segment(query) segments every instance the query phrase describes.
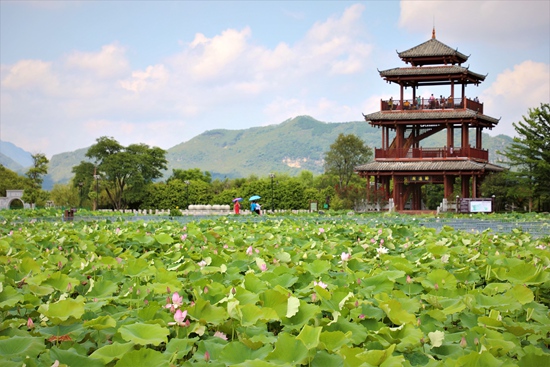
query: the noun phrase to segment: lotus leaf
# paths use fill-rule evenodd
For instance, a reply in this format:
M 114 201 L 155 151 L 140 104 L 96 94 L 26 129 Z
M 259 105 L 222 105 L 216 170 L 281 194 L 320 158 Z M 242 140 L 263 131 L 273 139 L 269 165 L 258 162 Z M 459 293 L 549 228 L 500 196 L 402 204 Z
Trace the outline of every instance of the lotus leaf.
M 168 329 L 156 324 L 150 324 L 137 323 L 133 324 L 121 326 L 118 331 L 123 339 L 136 344 L 145 345 L 151 344 L 156 346 L 162 343 L 166 343 L 169 333 Z
M 122 343 L 115 342 L 112 344 L 106 345 L 93 352 L 90 356 L 90 358 L 99 359 L 105 364 L 109 363 L 115 359 L 119 359 L 125 355 L 129 351 L 133 349 L 135 343 Z

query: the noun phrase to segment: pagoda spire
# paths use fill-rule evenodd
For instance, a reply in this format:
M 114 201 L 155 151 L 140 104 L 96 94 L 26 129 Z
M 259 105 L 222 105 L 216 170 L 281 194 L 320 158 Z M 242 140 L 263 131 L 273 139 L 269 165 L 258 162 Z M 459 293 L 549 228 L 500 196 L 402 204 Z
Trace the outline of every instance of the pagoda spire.
M 436 39 L 436 36 L 435 27 L 434 25 L 432 32 L 432 39 Z

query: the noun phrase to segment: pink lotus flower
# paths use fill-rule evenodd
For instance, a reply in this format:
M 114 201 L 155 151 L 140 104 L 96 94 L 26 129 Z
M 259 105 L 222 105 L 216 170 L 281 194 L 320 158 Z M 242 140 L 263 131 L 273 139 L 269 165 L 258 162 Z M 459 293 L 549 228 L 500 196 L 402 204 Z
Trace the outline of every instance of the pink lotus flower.
M 342 252 L 341 256 L 341 260 L 345 262 L 346 261 L 350 260 L 351 259 L 351 255 L 350 253 Z
M 249 255 L 249 256 L 253 254 L 253 247 L 251 246 L 249 246 L 246 251 L 246 254 Z
M 165 308 L 169 308 L 172 310 L 174 310 L 180 307 L 183 303 L 183 297 L 178 294 L 180 293 L 176 292 L 172 295 L 172 303 L 169 303 L 169 300 L 166 301 L 168 301 L 166 306 L 165 307 Z
M 328 285 L 321 281 L 317 282 L 318 281 L 314 281 L 314 286 L 318 286 L 324 289 L 326 289 Z
M 29 316 L 27 323 L 27 327 L 30 329 L 34 328 L 34 324 L 31 318 Z
M 183 311 L 180 310 L 182 309 L 179 309 L 175 312 L 174 317 L 175 322 L 169 322 L 168 325 L 175 325 L 184 326 L 185 324 L 185 319 L 187 315 L 187 310 Z
M 227 341 L 228 339 L 225 333 L 218 331 L 217 330 L 214 334 L 214 337 L 218 337 L 219 338 Z
M 266 263 L 262 263 L 260 266 L 260 270 L 263 272 L 265 272 L 267 270 L 267 266 Z
M 412 280 L 413 279 L 409 276 L 411 275 L 407 275 L 407 280 L 406 280 L 408 284 L 411 284 Z
M 324 233 L 325 232 L 324 228 L 319 228 L 319 233 Z

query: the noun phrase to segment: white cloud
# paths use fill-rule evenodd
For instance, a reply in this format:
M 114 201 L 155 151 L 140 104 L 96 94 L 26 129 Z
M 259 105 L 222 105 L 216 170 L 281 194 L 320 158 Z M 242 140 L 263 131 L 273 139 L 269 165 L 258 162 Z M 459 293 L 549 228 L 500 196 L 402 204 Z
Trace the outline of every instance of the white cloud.
M 416 32 L 427 32 L 427 25 L 435 25 L 436 36 L 444 34 L 444 38 L 454 42 L 461 40 L 468 43 L 479 42 L 507 47 L 510 53 L 516 47 L 523 48 L 535 45 L 542 46 L 541 41 L 548 47 L 548 39 L 550 8 L 550 2 L 537 0 L 509 1 L 480 0 L 472 1 L 457 1 L 439 0 L 437 1 L 401 1 L 400 26 L 408 30 Z
M 485 101 L 485 114 L 496 117 L 505 116 L 494 130 L 495 134 L 503 133 L 511 136 L 515 135 L 515 130 L 512 125 L 513 122 L 518 122 L 522 120 L 522 116 L 527 115 L 529 108 L 539 107 L 541 103 L 550 103 L 550 65 L 531 61 L 526 61 L 518 65 L 515 65 L 512 70 L 508 69 L 497 76 L 495 82 L 488 87 L 482 94 L 482 101 Z
M 7 75 L 1 80 L 2 86 L 1 87 L 20 92 L 38 92 L 48 94 L 53 94 L 57 89 L 59 82 L 52 69 L 52 63 L 39 60 L 21 60 L 13 65 L 3 67 L 2 75 Z
M 101 52 L 82 52 L 76 51 L 67 56 L 66 61 L 66 67 L 90 71 L 100 78 L 110 78 L 125 75 L 129 70 L 129 64 L 126 58 L 124 48 L 113 44 L 102 46 Z

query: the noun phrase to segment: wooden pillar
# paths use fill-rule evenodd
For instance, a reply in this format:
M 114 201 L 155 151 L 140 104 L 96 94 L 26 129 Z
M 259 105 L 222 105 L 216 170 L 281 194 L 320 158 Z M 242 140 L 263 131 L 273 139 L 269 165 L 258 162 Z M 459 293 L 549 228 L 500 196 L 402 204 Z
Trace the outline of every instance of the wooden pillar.
M 444 197 L 448 199 L 448 200 L 452 199 L 455 178 L 456 177 L 445 174 L 444 177 Z
M 450 152 L 451 147 L 454 147 L 454 125 L 450 124 L 448 124 L 447 127 L 447 143 L 448 151 Z
M 467 123 L 463 123 L 462 128 L 462 143 L 461 143 L 464 154 L 465 153 L 467 152 L 467 148 L 469 147 L 469 126 Z
M 476 127 L 476 149 L 482 149 L 482 128 L 480 127 Z
M 469 186 L 470 176 L 464 175 L 462 177 L 461 175 L 462 183 L 461 187 L 462 189 L 462 195 L 460 195 L 464 198 L 468 198 L 470 197 Z

